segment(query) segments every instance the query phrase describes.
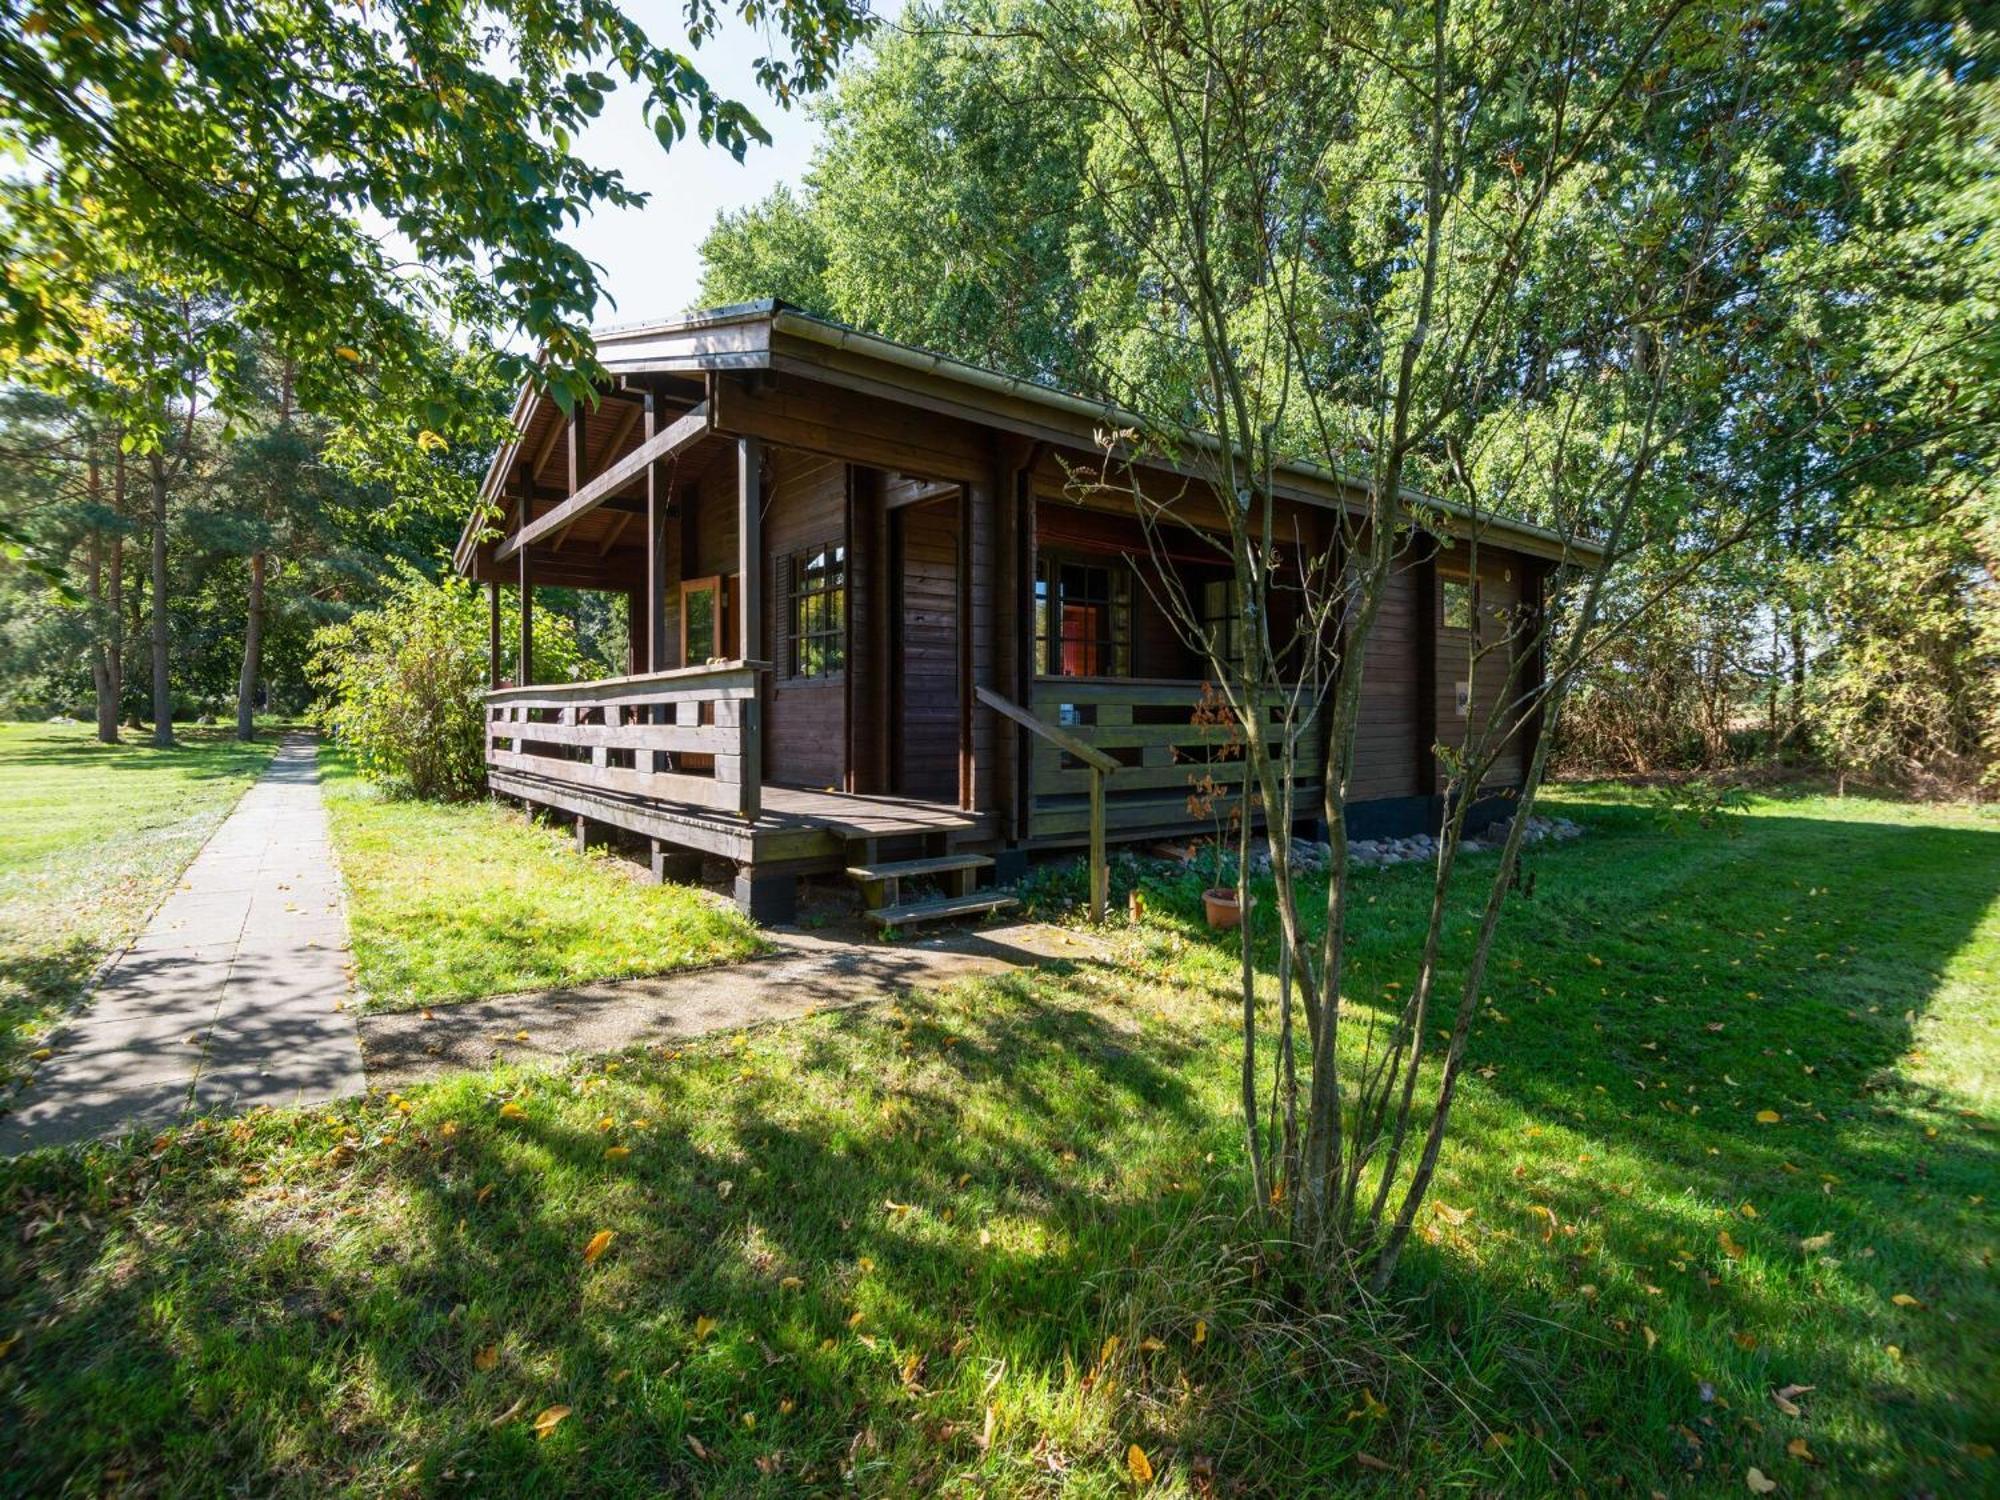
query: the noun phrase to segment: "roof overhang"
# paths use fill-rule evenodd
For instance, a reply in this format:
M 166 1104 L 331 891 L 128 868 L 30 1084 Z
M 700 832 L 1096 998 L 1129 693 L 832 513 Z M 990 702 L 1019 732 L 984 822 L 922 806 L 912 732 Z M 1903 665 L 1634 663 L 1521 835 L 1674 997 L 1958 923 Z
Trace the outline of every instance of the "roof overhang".
M 1147 428 L 1146 420 L 1133 411 L 923 350 L 810 314 L 776 300 L 710 309 L 673 320 L 604 330 L 596 335 L 598 360 L 612 376 L 776 370 L 855 388 L 1042 441 L 1098 452 L 1107 434 Z M 1402 500 L 1406 514 L 1430 526 L 1561 563 L 1598 564 L 1603 546 L 1589 539 L 1405 489 Z M 1277 466 L 1275 488 L 1287 500 L 1354 511 L 1366 500 L 1365 482 L 1321 464 L 1290 460 Z M 539 398 L 525 386 L 514 407 L 515 441 L 497 451 L 481 486 L 482 502 L 496 501 Z M 455 558 L 462 570 L 476 542 L 476 515 L 468 521 Z M 1198 473 L 1200 456 L 1192 451 L 1179 463 L 1142 456 L 1139 462 Z M 1190 449 L 1220 450 L 1219 440 L 1198 433 L 1185 440 Z

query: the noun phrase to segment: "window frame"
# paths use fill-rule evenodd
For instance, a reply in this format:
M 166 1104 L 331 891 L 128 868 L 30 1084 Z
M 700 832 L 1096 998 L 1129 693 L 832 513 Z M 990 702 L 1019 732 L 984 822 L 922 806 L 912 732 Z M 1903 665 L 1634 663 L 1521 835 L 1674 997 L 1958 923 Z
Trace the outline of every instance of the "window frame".
M 836 682 L 844 677 L 847 657 L 847 591 L 850 585 L 849 562 L 844 541 L 830 540 L 788 553 L 783 560 L 786 589 L 786 678 L 806 682 Z M 816 669 L 806 668 L 807 644 L 817 643 L 825 654 Z M 819 607 L 819 622 L 808 629 L 807 610 Z M 813 561 L 824 558 L 830 560 L 814 581 Z
M 713 574 L 681 580 L 679 585 L 680 621 L 680 660 L 683 667 L 698 667 L 706 665 L 709 660 L 726 660 L 728 645 L 725 635 L 725 575 Z M 715 652 L 698 660 L 692 658 L 689 650 L 691 609 L 704 593 L 710 597 L 709 609 Z
M 1116 560 L 1052 549 L 1037 555 L 1033 600 L 1034 647 L 1037 675 L 1078 679 L 1132 677 L 1134 621 L 1130 577 Z M 1106 584 L 1102 595 L 1078 595 L 1076 607 L 1101 609 L 1105 628 L 1089 636 L 1071 636 L 1061 624 L 1070 602 L 1063 588 L 1065 570 L 1102 573 Z M 1100 671 L 1071 673 L 1064 670 L 1065 645 L 1074 640 L 1088 645 Z

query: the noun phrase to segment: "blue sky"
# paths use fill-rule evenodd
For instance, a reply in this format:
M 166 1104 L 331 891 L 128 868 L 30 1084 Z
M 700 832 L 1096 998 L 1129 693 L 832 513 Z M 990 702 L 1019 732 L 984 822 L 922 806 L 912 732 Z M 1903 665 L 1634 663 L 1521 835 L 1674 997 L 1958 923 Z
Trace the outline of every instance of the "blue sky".
M 698 244 L 718 213 L 758 201 L 780 182 L 798 182 L 820 133 L 804 106 L 786 111 L 757 89 L 750 71 L 754 59 L 770 50 L 766 40 L 734 17 L 711 42 L 694 54 L 697 64 L 717 89 L 748 104 L 772 137 L 770 147 L 752 145 L 741 164 L 721 149 L 704 146 L 692 136 L 664 152 L 642 118 L 639 91 L 626 88 L 613 97 L 578 149 L 586 161 L 620 170 L 630 186 L 653 195 L 646 209 L 599 212 L 573 232 L 572 242 L 601 268 L 601 281 L 617 305 L 601 307 L 594 321 L 600 326 L 670 317 L 696 301 L 700 270 Z M 884 0 L 872 8 L 889 19 L 901 12 L 902 0 Z M 654 34 L 665 41 L 674 35 L 664 27 Z

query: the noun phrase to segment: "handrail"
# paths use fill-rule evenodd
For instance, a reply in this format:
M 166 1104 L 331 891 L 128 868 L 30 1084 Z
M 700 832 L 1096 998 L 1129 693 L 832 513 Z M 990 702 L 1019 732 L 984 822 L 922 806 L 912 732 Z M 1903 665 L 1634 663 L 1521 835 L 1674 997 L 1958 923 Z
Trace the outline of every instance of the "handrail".
M 1108 864 L 1105 851 L 1106 825 L 1104 797 L 1104 778 L 1117 771 L 1122 763 L 983 686 L 974 685 L 978 701 L 1086 763 L 1090 770 L 1089 876 L 1091 919 L 1098 924 L 1104 921 L 1108 899 Z
M 1109 775 L 1119 769 L 1121 762 L 983 686 L 975 686 L 975 695 L 981 702 L 1097 770 Z
M 624 690 L 657 686 L 668 689 L 683 686 L 699 686 L 704 679 L 724 677 L 741 672 L 771 672 L 771 663 L 752 660 L 730 660 L 701 665 L 661 670 L 657 672 L 584 681 L 529 684 L 488 690 L 484 697 L 488 703 L 503 703 L 522 697 L 556 698 L 601 696 L 607 690 Z

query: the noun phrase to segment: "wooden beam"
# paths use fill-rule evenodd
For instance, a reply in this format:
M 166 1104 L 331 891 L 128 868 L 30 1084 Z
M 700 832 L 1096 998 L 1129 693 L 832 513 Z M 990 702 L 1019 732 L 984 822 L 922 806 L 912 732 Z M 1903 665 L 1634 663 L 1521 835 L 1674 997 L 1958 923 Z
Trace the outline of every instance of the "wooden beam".
M 519 621 L 519 648 L 517 658 L 517 684 L 526 685 L 533 681 L 533 586 L 529 549 L 523 547 L 518 554 Z M 525 498 L 520 501 L 520 525 L 524 530 L 529 523 L 530 503 Z
M 649 465 L 678 453 L 709 432 L 707 404 L 703 403 L 605 469 L 544 516 L 502 541 L 495 551 L 495 560 L 504 561 L 521 549 L 607 502 L 615 493 L 640 475 Z
M 498 580 L 489 580 L 487 586 L 489 610 L 489 689 L 497 689 L 500 685 L 500 655 L 501 615 Z
M 974 484 L 959 486 L 956 581 L 958 708 L 958 758 L 959 806 L 967 810 L 974 808 L 977 799 L 975 746 L 973 742 L 974 592 L 973 565 L 974 520 L 977 510 Z
M 665 611 L 667 558 L 666 553 L 666 521 L 669 497 L 664 491 L 664 479 L 659 462 L 651 462 L 646 467 L 646 625 L 652 669 L 657 670 L 666 657 L 668 633 Z M 649 389 L 644 397 L 642 446 L 651 442 L 658 432 L 658 399 Z
M 739 571 L 738 606 L 740 641 L 737 655 L 746 660 L 763 660 L 762 603 L 762 492 L 763 444 L 758 438 L 738 439 L 738 471 L 737 522 Z M 743 748 L 739 812 L 746 821 L 754 821 L 760 815 L 762 747 L 760 702 L 755 697 L 744 705 Z

